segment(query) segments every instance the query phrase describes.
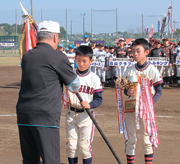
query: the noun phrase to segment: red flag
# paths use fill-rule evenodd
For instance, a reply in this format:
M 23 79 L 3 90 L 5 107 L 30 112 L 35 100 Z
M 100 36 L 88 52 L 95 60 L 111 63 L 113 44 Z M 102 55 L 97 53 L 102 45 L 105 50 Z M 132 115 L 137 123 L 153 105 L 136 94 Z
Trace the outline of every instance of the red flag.
M 153 28 L 154 30 L 153 26 L 154 25 L 152 25 L 150 30 L 148 39 L 150 39 L 153 35 Z

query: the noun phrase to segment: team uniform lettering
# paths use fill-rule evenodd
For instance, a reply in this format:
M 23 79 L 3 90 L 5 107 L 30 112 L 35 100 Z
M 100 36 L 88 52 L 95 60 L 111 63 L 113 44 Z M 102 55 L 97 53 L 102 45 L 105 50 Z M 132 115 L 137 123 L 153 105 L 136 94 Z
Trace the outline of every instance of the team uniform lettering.
M 84 93 L 88 94 L 93 95 L 94 91 L 94 88 L 89 86 L 81 85 L 80 90 L 79 88 L 79 93 Z

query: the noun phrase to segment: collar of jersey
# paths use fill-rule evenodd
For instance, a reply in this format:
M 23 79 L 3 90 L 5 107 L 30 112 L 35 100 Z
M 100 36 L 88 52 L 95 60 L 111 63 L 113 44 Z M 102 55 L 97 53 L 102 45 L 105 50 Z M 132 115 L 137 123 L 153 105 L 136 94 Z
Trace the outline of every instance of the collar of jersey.
M 142 71 L 146 69 L 146 68 L 151 64 L 146 61 L 143 65 L 140 66 L 140 68 L 136 65 L 138 64 L 135 64 L 135 68 L 139 71 Z
M 76 71 L 77 75 L 81 77 L 86 76 L 90 73 L 89 67 L 88 69 L 84 71 L 80 71 L 77 69 Z
M 69 52 L 69 54 L 73 54 L 75 52 Z

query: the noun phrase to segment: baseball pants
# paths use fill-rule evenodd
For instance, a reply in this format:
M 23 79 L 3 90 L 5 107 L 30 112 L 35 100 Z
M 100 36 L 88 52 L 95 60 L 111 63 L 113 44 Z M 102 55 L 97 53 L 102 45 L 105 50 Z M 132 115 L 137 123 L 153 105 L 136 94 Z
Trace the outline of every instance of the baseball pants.
M 92 68 L 91 66 L 91 72 L 95 73 L 96 75 L 96 70 L 97 68 L 93 66 Z
M 117 68 L 118 76 L 123 77 L 124 74 L 127 68 L 127 66 L 118 66 Z
M 158 66 L 155 68 L 157 68 L 161 75 L 163 75 L 163 66 Z
M 42 158 L 43 162 L 43 164 L 60 164 L 60 143 L 59 128 L 38 127 L 26 126 L 18 126 L 19 130 L 19 134 L 20 140 L 21 149 L 23 160 L 23 164 L 39 164 L 40 160 L 40 156 Z
M 177 74 L 176 75 L 178 79 L 178 84 L 180 84 L 180 65 L 178 65 L 176 66 L 177 70 Z
M 169 77 L 174 75 L 174 72 L 172 68 L 173 67 L 165 66 L 163 68 L 163 77 Z
M 125 118 L 127 130 L 129 139 L 126 142 L 126 147 L 125 151 L 127 155 L 135 155 L 136 153 L 136 149 L 137 137 L 137 133 L 135 119 L 135 113 L 133 112 L 129 113 L 125 113 Z M 143 152 L 144 154 L 148 155 L 153 153 L 153 146 L 150 140 L 151 138 L 146 132 L 146 126 L 143 120 L 143 119 L 140 118 L 140 132 L 142 140 Z
M 102 63 L 102 67 L 98 67 L 97 74 L 98 76 L 101 80 L 101 82 L 105 82 L 106 72 L 105 70 L 104 72 L 104 69 L 105 63 Z
M 66 153 L 69 158 L 73 158 L 78 157 L 78 149 L 79 149 L 82 159 L 86 159 L 91 158 L 93 154 L 92 153 L 91 144 L 93 140 L 94 132 L 94 125 L 92 121 L 86 112 L 79 113 L 73 112 L 75 111 L 68 110 L 66 114 L 66 130 L 67 146 L 66 144 L 67 149 Z M 94 117 L 94 113 L 93 110 L 91 110 L 91 113 Z

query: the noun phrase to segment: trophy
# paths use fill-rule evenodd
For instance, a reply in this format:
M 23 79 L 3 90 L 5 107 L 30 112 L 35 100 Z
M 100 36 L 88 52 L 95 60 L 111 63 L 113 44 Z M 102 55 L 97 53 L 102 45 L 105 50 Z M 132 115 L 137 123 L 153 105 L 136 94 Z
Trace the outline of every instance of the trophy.
M 132 76 L 128 76 L 125 78 L 118 77 L 118 80 L 116 81 L 119 85 L 120 88 L 128 90 L 130 88 L 134 90 L 134 92 L 133 96 L 129 97 L 129 99 L 125 101 L 125 108 L 124 113 L 133 112 L 135 112 L 136 98 L 135 100 L 137 87 L 138 81 L 138 75 L 130 75 Z

